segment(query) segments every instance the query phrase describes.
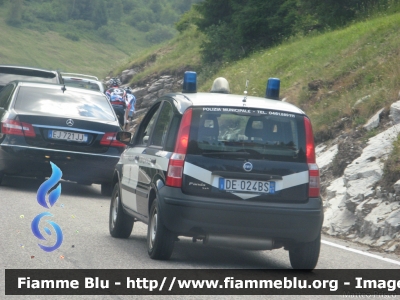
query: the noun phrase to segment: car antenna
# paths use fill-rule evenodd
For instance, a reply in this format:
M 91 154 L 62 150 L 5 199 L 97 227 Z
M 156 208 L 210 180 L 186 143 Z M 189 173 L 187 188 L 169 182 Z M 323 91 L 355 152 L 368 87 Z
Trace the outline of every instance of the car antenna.
M 247 89 L 248 91 L 248 85 L 249 81 L 247 78 L 246 82 L 244 94 L 245 95 L 243 100 L 241 101 L 244 102 L 243 106 L 246 106 L 245 101 L 246 103 L 247 97 L 247 93 L 248 95 Z
M 63 93 L 67 90 L 66 89 L 65 83 L 64 86 L 60 89 L 64 92 Z

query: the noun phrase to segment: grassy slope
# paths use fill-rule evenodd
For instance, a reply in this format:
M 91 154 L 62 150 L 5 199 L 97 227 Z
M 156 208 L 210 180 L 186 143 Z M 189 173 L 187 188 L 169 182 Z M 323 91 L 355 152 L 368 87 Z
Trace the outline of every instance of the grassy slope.
M 119 66 L 114 69 L 114 74 L 118 74 L 123 70 L 135 66 L 146 66 L 143 71 L 135 76 L 132 82 L 133 83 L 139 82 L 155 74 L 180 72 L 183 69 L 199 70 L 201 65 L 199 52 L 200 50 L 200 42 L 203 40 L 204 36 L 193 28 L 191 28 L 173 39 L 160 45 L 156 45 L 142 52 L 138 55 L 133 56 L 129 58 L 127 63 Z M 155 61 L 151 63 L 147 63 L 151 57 L 156 57 Z
M 17 28 L 4 25 L 4 20 L 0 19 L 1 28 L 0 31 L 0 64 L 15 64 L 54 69 L 58 69 L 62 71 L 92 74 L 101 77 L 105 77 L 108 72 L 116 66 L 125 63 L 129 55 L 124 51 L 120 50 L 111 44 L 106 44 L 83 38 L 76 42 L 69 40 L 55 32 L 49 31 L 41 33 L 37 31 Z M 137 47 L 132 47 L 132 52 L 136 50 L 141 49 Z

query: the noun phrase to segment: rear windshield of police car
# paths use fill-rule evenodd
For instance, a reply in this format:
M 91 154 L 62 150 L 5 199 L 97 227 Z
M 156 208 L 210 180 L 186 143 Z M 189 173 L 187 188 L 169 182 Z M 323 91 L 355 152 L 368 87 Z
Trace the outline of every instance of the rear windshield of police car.
M 36 112 L 45 115 L 52 115 L 73 117 L 95 119 L 107 121 L 115 121 L 115 117 L 111 105 L 104 94 L 90 92 L 73 90 L 67 88 L 63 93 L 61 86 L 56 88 L 32 87 L 25 87 L 20 87 L 14 108 L 20 113 Z
M 217 157 L 229 159 L 240 159 L 248 157 L 254 159 L 263 159 L 279 161 L 302 162 L 306 162 L 305 152 L 304 116 L 285 112 L 242 108 L 234 108 L 198 107 L 193 109 L 192 123 L 188 148 L 188 154 L 200 155 Z

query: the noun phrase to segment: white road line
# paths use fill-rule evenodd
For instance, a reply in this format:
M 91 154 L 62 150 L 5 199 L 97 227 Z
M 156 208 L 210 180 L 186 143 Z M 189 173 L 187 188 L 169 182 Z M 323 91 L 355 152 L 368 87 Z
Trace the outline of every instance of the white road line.
M 330 246 L 335 247 L 352 252 L 360 254 L 377 259 L 381 260 L 398 265 L 400 265 L 400 261 L 398 261 L 391 259 L 385 258 L 377 255 L 354 249 L 340 245 L 330 242 L 323 240 L 321 240 L 322 243 Z

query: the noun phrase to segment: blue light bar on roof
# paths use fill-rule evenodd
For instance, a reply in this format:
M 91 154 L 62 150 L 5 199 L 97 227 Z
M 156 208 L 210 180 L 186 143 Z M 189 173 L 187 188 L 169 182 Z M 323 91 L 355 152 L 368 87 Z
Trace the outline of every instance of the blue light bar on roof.
M 275 100 L 279 100 L 280 83 L 280 79 L 276 78 L 269 78 L 268 81 L 266 91 L 266 96 L 264 97 Z
M 183 88 L 182 92 L 185 93 L 196 93 L 197 91 L 197 76 L 196 72 L 190 71 L 186 71 L 184 75 Z

